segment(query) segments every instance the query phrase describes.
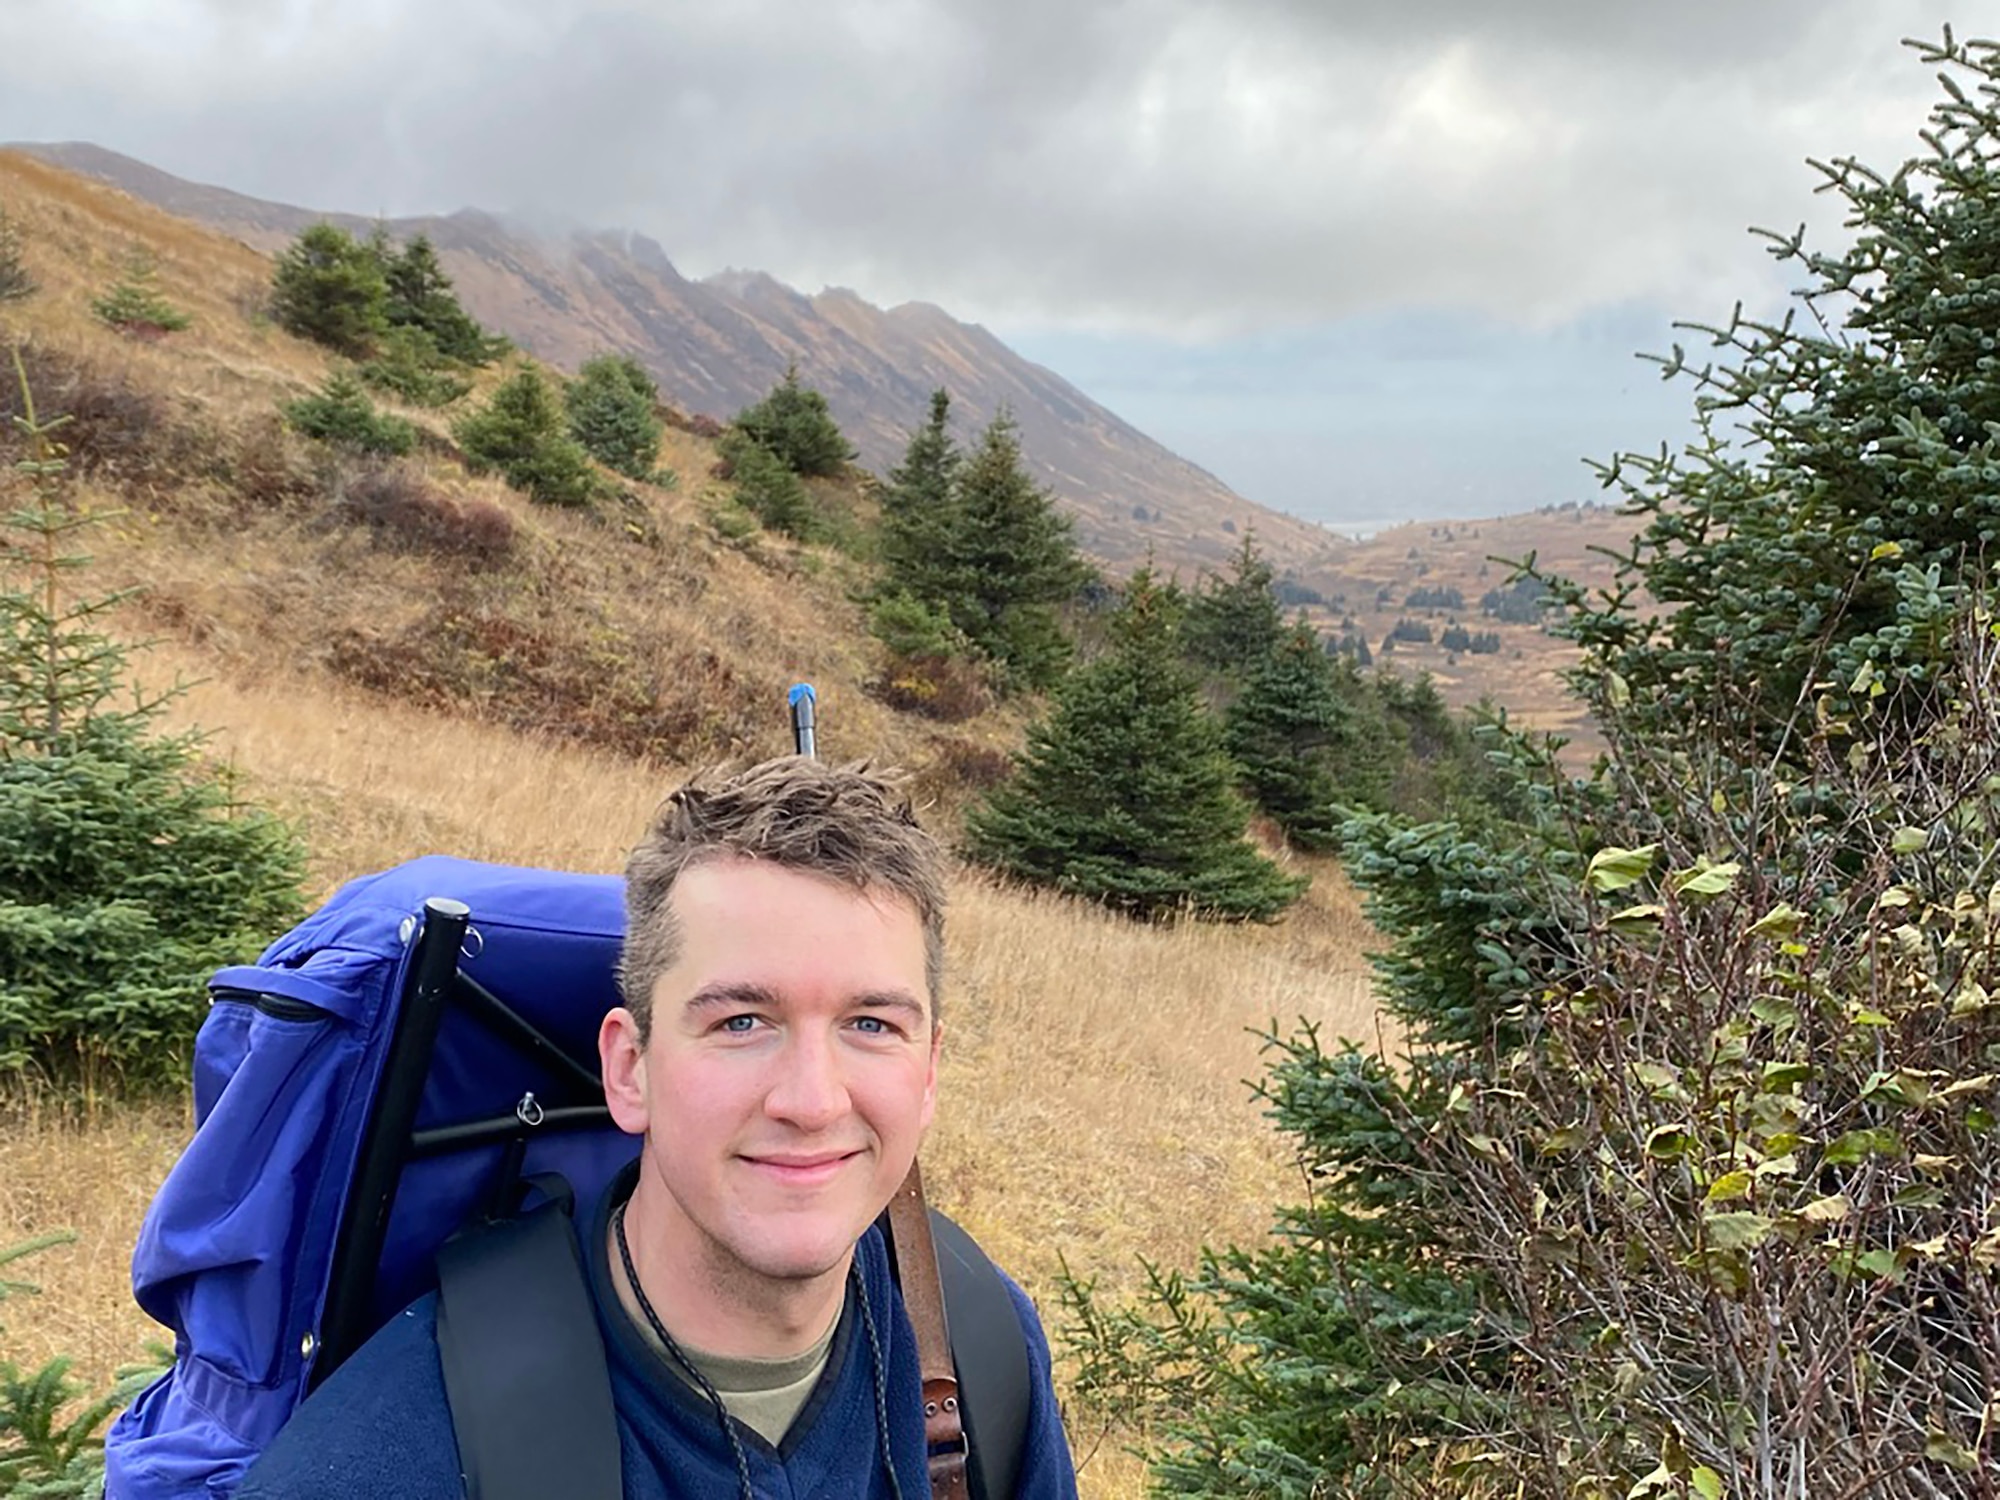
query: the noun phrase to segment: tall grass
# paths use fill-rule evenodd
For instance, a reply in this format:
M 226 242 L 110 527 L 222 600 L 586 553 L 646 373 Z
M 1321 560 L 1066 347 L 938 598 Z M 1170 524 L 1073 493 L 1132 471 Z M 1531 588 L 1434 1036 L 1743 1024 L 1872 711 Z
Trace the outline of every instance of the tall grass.
M 1263 1231 L 1274 1197 L 1291 1190 L 1290 1170 L 1243 1084 L 1259 1067 L 1254 1027 L 1308 1016 L 1335 1031 L 1367 1033 L 1373 1024 L 1361 951 L 1368 933 L 1335 870 L 1315 866 L 1315 893 L 1278 928 L 1141 927 L 1073 902 L 1004 889 L 968 871 L 956 880 L 949 926 L 947 1033 L 939 1118 L 925 1153 L 932 1194 L 1045 1302 L 1060 1260 L 1112 1287 L 1132 1284 L 1138 1255 L 1185 1265 L 1203 1241 L 1251 1239 Z M 172 712 L 211 731 L 210 752 L 235 764 L 250 792 L 303 822 L 318 896 L 350 876 L 433 849 L 502 861 L 610 871 L 677 774 L 436 714 L 395 707 L 327 681 L 210 679 L 196 684 Z M 10 1342 L 28 1362 L 63 1351 L 94 1379 L 135 1358 L 157 1333 L 129 1301 L 129 1253 L 145 1205 L 187 1134 L 182 1111 L 101 1106 L 84 1115 L 18 1103 L 0 1133 L 0 1243 L 60 1225 L 82 1237 L 36 1259 L 44 1295 L 9 1311 Z M 1112 1442 L 1091 1461 L 1085 1492 L 1101 1499 L 1139 1493 L 1137 1471 Z M 147 653 L 143 670 L 155 679 L 201 671 L 203 660 L 183 647 Z
M 1244 1085 L 1260 1068 L 1255 1028 L 1307 1017 L 1335 1033 L 1371 1032 L 1363 920 L 1334 868 L 1311 862 L 1315 891 L 1275 929 L 1139 928 L 1089 907 L 1002 888 L 968 872 L 957 881 L 950 930 L 945 1061 L 939 1118 L 925 1155 L 935 1201 L 967 1223 L 1033 1293 L 1046 1297 L 1060 1262 L 1115 1289 L 1135 1281 L 1137 1255 L 1185 1265 L 1202 1242 L 1254 1239 L 1292 1174 Z M 331 525 L 324 500 L 259 500 L 192 462 L 184 481 L 107 471 L 78 485 L 83 500 L 130 509 L 99 560 L 109 582 L 145 585 L 127 627 L 168 638 L 137 662 L 149 685 L 195 679 L 169 717 L 213 732 L 208 751 L 240 771 L 246 793 L 297 819 L 308 841 L 315 900 L 349 877 L 427 852 L 583 870 L 613 871 L 677 771 L 510 729 L 477 711 L 432 712 L 342 683 L 335 640 L 400 628 L 473 585 L 437 561 L 387 553 Z M 600 609 L 589 635 L 549 639 L 655 651 L 664 682 L 684 670 L 714 670 L 745 702 L 799 675 L 822 684 L 828 753 L 875 753 L 917 771 L 928 820 L 949 833 L 964 793 L 950 768 L 1015 742 L 1021 715 L 1012 707 L 946 733 L 881 706 L 861 690 L 874 661 L 840 561 L 772 544 L 724 545 L 703 521 L 709 444 L 674 431 L 665 457 L 685 483 L 649 498 L 665 540 L 643 549 L 608 527 L 544 511 L 435 457 L 419 461 L 425 479 L 509 510 L 536 561 L 516 578 L 483 585 L 529 627 L 564 619 L 577 602 Z M 0 345 L 24 337 L 75 363 L 106 389 L 138 391 L 203 443 L 243 446 L 282 400 L 320 382 L 328 362 L 260 316 L 270 264 L 256 252 L 18 154 L 0 152 L 0 194 L 25 233 L 40 295 L 9 307 Z M 129 1300 L 129 1255 L 145 1206 L 188 1134 L 184 1108 L 66 1107 L 19 1098 L 0 1108 L 0 1245 L 61 1226 L 80 1238 L 33 1261 L 44 1295 L 8 1305 L 8 1354 L 29 1366 L 62 1352 L 99 1385 L 159 1335 Z M 162 291 L 195 317 L 191 330 L 155 344 L 123 342 L 88 316 L 89 299 L 136 244 L 156 262 Z M 1094 1500 L 1139 1494 L 1137 1466 L 1092 1434 L 1076 1433 Z M 278 435 L 262 442 L 260 464 L 277 476 L 305 461 Z M 753 757 L 782 743 L 775 707 L 769 742 L 745 734 L 738 750 Z

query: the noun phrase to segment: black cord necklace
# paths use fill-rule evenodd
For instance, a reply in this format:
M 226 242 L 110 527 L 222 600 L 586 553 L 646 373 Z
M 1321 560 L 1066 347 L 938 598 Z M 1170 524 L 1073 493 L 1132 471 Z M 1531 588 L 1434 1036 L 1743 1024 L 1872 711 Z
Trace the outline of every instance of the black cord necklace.
M 625 1275 L 649 1327 L 666 1350 L 708 1400 L 732 1452 L 739 1479 L 742 1500 L 755 1500 L 747 1459 L 724 1400 L 706 1375 L 698 1368 L 664 1326 L 639 1280 L 625 1229 L 627 1201 L 619 1204 L 612 1216 L 613 1229 Z M 884 1359 L 873 1312 L 863 1284 L 857 1255 L 850 1263 L 848 1283 L 859 1304 L 871 1355 L 878 1438 L 882 1461 L 894 1500 L 902 1500 L 902 1492 L 890 1446 Z
M 639 1306 L 655 1336 L 708 1400 L 729 1445 L 738 1474 L 742 1500 L 755 1500 L 746 1457 L 725 1404 L 712 1383 L 685 1353 L 665 1327 L 641 1285 L 630 1249 L 625 1228 L 626 1203 L 620 1203 L 613 1217 L 614 1231 L 624 1271 Z

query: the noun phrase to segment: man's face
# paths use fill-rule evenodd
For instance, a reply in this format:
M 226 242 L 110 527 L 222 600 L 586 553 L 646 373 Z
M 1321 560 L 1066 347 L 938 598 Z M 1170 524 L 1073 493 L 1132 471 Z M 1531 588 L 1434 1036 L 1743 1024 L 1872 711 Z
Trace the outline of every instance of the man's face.
M 683 939 L 678 960 L 655 984 L 649 1041 L 640 1049 L 626 1013 L 615 1010 L 600 1035 L 608 1099 L 620 1127 L 646 1136 L 633 1228 L 648 1239 L 644 1262 L 736 1280 L 796 1281 L 844 1271 L 851 1248 L 905 1178 L 934 1110 L 937 1048 L 925 983 L 925 949 L 921 922 L 909 902 L 889 895 L 864 895 L 821 878 L 754 861 L 730 859 L 697 865 L 679 876 L 671 897 Z

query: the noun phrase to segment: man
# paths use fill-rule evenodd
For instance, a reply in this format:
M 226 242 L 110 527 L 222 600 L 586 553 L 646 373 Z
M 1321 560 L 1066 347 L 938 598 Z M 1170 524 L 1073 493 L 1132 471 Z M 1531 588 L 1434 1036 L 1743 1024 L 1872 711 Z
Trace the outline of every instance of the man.
M 875 1221 L 906 1176 L 934 1110 L 939 1050 L 944 878 L 942 854 L 892 788 L 868 771 L 787 757 L 710 786 L 690 785 L 669 798 L 628 863 L 621 1005 L 603 1018 L 598 1044 L 607 1103 L 620 1128 L 643 1137 L 639 1159 L 614 1183 L 585 1231 L 584 1259 L 610 1368 L 627 1497 L 879 1496 L 907 1500 L 930 1492 L 916 1344 Z M 435 1298 L 425 1298 L 387 1325 L 301 1407 L 247 1477 L 240 1496 L 457 1497 L 464 1493 L 437 1353 Z M 1030 1362 L 1032 1395 L 1018 1497 L 1074 1497 L 1076 1482 L 1050 1384 L 1048 1347 L 1030 1302 L 1009 1282 Z

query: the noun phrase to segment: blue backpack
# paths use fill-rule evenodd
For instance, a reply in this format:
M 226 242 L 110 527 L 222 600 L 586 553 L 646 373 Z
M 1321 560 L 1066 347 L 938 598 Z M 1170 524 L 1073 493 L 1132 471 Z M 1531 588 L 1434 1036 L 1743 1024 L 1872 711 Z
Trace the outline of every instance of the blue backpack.
M 175 1334 L 175 1364 L 116 1420 L 106 1440 L 107 1500 L 224 1500 L 303 1399 L 395 1312 L 435 1287 L 441 1296 L 440 1349 L 470 1500 L 543 1494 L 536 1455 L 562 1455 L 559 1491 L 582 1500 L 618 1500 L 618 1451 L 603 1356 L 563 1198 L 591 1203 L 639 1147 L 609 1121 L 596 1071 L 596 1032 L 606 1010 L 619 1003 L 614 973 L 623 929 L 622 881 L 429 856 L 351 883 L 250 965 L 217 972 L 194 1060 L 195 1135 L 149 1208 L 134 1255 L 134 1292 L 142 1308 Z M 1011 1497 L 1029 1402 L 1025 1341 L 1002 1279 L 967 1235 L 918 1199 L 886 1224 L 921 1346 L 940 1286 L 944 1313 L 924 1375 L 935 1477 L 960 1473 L 980 1500 Z M 599 1455 L 594 1478 L 579 1473 L 578 1455 Z M 524 1212 L 536 1188 L 551 1202 Z

